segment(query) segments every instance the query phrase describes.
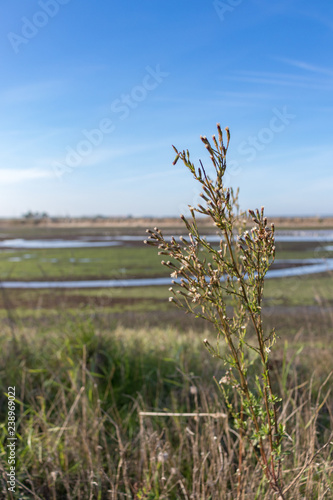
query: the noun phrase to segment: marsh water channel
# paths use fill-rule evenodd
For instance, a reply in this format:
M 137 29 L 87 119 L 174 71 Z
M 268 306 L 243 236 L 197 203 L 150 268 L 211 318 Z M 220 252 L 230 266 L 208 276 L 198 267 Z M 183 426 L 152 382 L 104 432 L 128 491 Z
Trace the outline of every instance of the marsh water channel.
M 75 239 L 26 239 L 22 238 L 10 239 L 3 239 L 0 243 L 0 251 L 19 250 L 48 249 L 88 248 L 136 245 L 144 240 L 142 236 L 132 235 L 117 235 L 113 236 L 98 236 L 94 237 L 82 236 Z M 4 288 L 23 288 L 27 289 L 50 288 L 103 288 L 136 287 L 167 285 L 171 284 L 171 278 L 167 277 L 152 277 L 154 278 L 110 279 L 39 281 L 0 281 L 0 286 Z M 274 264 L 275 268 L 269 270 L 266 276 L 268 278 L 279 278 L 321 273 L 333 271 L 333 258 L 306 258 L 304 259 L 277 259 Z M 333 230 L 284 230 L 276 233 L 276 241 L 287 243 L 311 243 L 313 250 L 333 252 Z M 221 238 L 217 235 L 207 235 L 206 240 L 210 243 L 218 243 Z M 8 258 L 9 262 L 19 261 L 20 257 Z M 89 258 L 81 259 L 81 262 L 89 262 Z M 29 253 L 21 258 L 29 258 Z
M 51 249 L 74 248 L 110 247 L 143 242 L 145 236 L 139 235 L 115 235 L 113 236 L 80 236 L 75 238 L 57 239 L 52 238 L 34 239 L 17 238 L 7 239 L 0 239 L 0 249 Z M 333 243 L 333 230 L 281 230 L 275 232 L 275 238 L 277 242 L 282 242 L 293 243 L 301 242 Z M 217 233 L 204 236 L 209 243 L 218 243 L 221 238 Z

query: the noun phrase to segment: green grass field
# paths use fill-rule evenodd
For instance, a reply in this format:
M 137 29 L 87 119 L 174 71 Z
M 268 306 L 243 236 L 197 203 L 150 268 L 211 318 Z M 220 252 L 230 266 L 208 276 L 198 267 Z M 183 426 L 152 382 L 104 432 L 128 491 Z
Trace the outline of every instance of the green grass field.
M 64 280 L 92 278 L 101 279 L 114 279 L 168 275 L 167 270 L 160 265 L 161 259 L 151 247 L 136 247 L 92 248 L 64 249 L 45 249 L 12 251 L 8 250 L 0 253 L 0 279 L 5 280 Z
M 161 266 L 162 257 L 158 255 L 156 249 L 139 244 L 135 246 L 92 248 L 58 249 L 4 250 L 0 251 L 0 280 L 65 280 L 98 279 L 143 278 L 150 277 L 169 276 L 168 268 Z M 333 253 L 326 250 L 299 246 L 294 249 L 292 245 L 284 244 L 277 244 L 276 259 L 299 259 L 327 257 L 332 257 Z

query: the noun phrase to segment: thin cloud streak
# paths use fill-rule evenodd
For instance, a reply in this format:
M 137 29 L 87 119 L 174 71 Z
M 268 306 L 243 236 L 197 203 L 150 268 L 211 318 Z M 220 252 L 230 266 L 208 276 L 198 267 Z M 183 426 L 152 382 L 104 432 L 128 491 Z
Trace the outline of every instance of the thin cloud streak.
M 293 59 L 277 57 L 278 58 L 274 58 L 279 61 L 287 64 L 294 67 L 308 71 L 320 74 L 324 74 L 326 75 L 333 76 L 333 70 L 313 65 L 304 61 L 294 60 Z
M 245 71 L 241 71 L 225 77 L 226 79 L 236 81 L 247 83 L 256 83 L 280 86 L 285 86 L 303 88 L 318 90 L 327 90 L 331 91 L 332 87 L 332 79 L 317 79 L 306 76 L 294 75 L 286 73 L 273 73 L 267 72 Z
M 33 181 L 33 180 L 50 178 L 54 177 L 54 173 L 49 170 L 45 169 L 44 170 L 36 168 L 22 169 L 8 169 L 0 169 L 0 184 L 15 184 L 28 181 Z

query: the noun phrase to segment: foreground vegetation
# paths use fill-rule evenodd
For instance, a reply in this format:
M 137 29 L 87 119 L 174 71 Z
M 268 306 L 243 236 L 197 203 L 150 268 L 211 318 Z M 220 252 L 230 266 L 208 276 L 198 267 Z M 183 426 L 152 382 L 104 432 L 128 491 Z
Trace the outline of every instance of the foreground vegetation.
M 0 373 L 1 387 L 1 442 L 2 498 L 13 498 L 6 489 L 7 449 L 6 393 L 9 386 L 15 385 L 17 393 L 17 498 L 28 499 L 144 498 L 148 499 L 219 498 L 223 490 L 226 499 L 236 499 L 238 486 L 236 447 L 239 434 L 231 418 L 141 417 L 141 430 L 139 411 L 200 412 L 228 414 L 220 399 L 213 377 L 219 380 L 225 371 L 223 364 L 213 364 L 202 346 L 203 338 L 213 339 L 213 335 L 200 319 L 191 318 L 167 302 L 168 287 L 77 290 L 0 290 L 1 352 Z M 330 392 L 331 380 L 327 378 L 333 366 L 333 320 L 331 309 L 333 298 L 332 277 L 328 274 L 265 281 L 264 320 L 268 329 L 275 326 L 280 339 L 272 363 L 274 385 L 285 402 L 281 412 L 281 422 L 285 423 L 289 437 L 284 464 L 286 484 L 299 474 L 310 456 L 325 444 L 333 427 L 333 400 Z M 294 499 L 332 499 L 332 445 L 320 451 L 308 468 L 302 472 L 289 496 Z M 244 450 L 242 482 L 247 485 L 243 499 L 272 498 L 267 486 L 263 483 L 251 451 Z M 302 248 L 283 248 L 289 252 L 302 252 Z M 141 257 L 142 267 L 150 259 Z M 139 249 L 131 248 L 132 256 Z
M 262 475 L 253 449 L 245 444 L 241 450 L 242 472 L 238 471 L 240 434 L 237 423 L 221 399 L 216 382 L 225 376 L 225 366 L 222 360 L 212 360 L 202 345 L 203 338 L 214 344 L 215 333 L 200 319 L 190 317 L 167 302 L 168 287 L 73 290 L 1 290 L 0 299 L 0 423 L 0 498 L 41 499 L 190 499 L 271 500 L 273 494 Z M 273 390 L 282 400 L 278 420 L 286 429 L 283 461 L 284 485 L 289 487 L 285 497 L 292 499 L 333 499 L 333 397 L 331 393 L 333 357 L 332 275 L 323 275 L 266 280 L 263 307 L 263 319 L 267 332 L 275 327 L 279 338 L 270 361 Z M 5 251 L 0 254 L 0 271 L 2 279 L 31 279 L 112 278 L 166 275 L 154 250 L 136 246 L 121 248 Z M 16 494 L 11 494 L 7 488 L 8 455 L 7 394 L 9 386 L 16 386 L 16 413 L 17 433 Z M 301 258 L 332 255 L 326 250 L 302 243 L 297 245 L 277 244 L 277 258 Z M 252 357 L 249 369 L 249 387 L 254 388 L 259 367 L 257 358 Z M 226 312 L 231 313 L 231 302 L 226 301 Z M 158 411 L 164 414 L 152 416 L 145 413 Z M 249 343 L 255 332 L 249 329 Z M 180 417 L 173 414 L 180 412 L 188 414 Z
M 0 295 L 1 349 L 0 375 L 1 385 L 1 437 L 2 497 L 13 498 L 6 489 L 7 451 L 6 393 L 9 386 L 15 385 L 17 392 L 17 498 L 28 499 L 122 499 L 184 499 L 188 498 L 211 499 L 220 498 L 235 499 L 239 485 L 237 449 L 239 434 L 220 398 L 214 378 L 219 381 L 225 371 L 224 363 L 214 364 L 202 346 L 203 338 L 213 339 L 214 335 L 200 319 L 191 318 L 167 302 L 168 286 L 147 288 L 79 290 L 2 290 Z M 331 309 L 333 298 L 332 275 L 324 275 L 268 280 L 265 285 L 264 320 L 268 329 L 275 326 L 280 339 L 271 361 L 274 386 L 285 402 L 281 410 L 281 422 L 286 424 L 287 435 L 284 465 L 286 485 L 301 474 L 288 495 L 293 499 L 333 499 L 333 461 L 332 444 L 320 449 L 328 440 L 333 424 L 333 400 L 329 375 L 333 365 L 333 320 Z M 272 499 L 267 484 L 263 483 L 251 450 L 244 450 L 242 482 L 246 487 L 242 499 Z M 225 413 L 226 417 L 140 417 L 140 411 L 159 411 L 167 412 Z M 301 470 L 311 455 L 320 451 L 306 470 Z
M 157 327 L 150 325 L 150 315 L 146 314 L 146 327 L 131 328 L 120 325 L 106 328 L 105 317 L 75 320 L 64 312 L 59 322 L 42 326 L 17 327 L 13 330 L 3 323 L 0 342 L 3 355 L 0 364 L 1 386 L 1 431 L 2 491 L 6 495 L 4 470 L 6 458 L 6 394 L 8 385 L 16 385 L 18 419 L 17 476 L 19 483 L 20 498 L 31 499 L 122 498 L 173 499 L 194 497 L 202 499 L 219 498 L 222 490 L 228 500 L 236 498 L 238 485 L 236 448 L 239 435 L 215 388 L 213 376 L 219 379 L 224 373 L 223 363 L 212 365 L 208 354 L 202 347 L 202 338 L 213 339 L 212 332 L 203 329 L 203 322 L 194 323 L 188 328 L 176 327 L 178 310 L 168 325 Z M 287 449 L 290 453 L 285 459 L 286 483 L 300 473 L 299 480 L 290 498 L 332 499 L 333 456 L 331 445 L 321 450 L 307 470 L 300 470 L 308 457 L 326 443 L 333 425 L 331 383 L 327 376 L 333 363 L 332 335 L 333 323 L 329 312 L 323 307 L 314 317 L 310 310 L 307 318 L 289 317 L 289 323 L 279 331 L 281 347 L 272 360 L 274 386 L 285 399 L 280 418 L 286 425 L 288 436 Z M 251 449 L 245 449 L 242 481 L 247 485 L 243 498 L 272 498 L 267 486 L 261 479 Z M 143 417 L 140 430 L 139 411 L 152 411 L 222 413 L 222 417 L 181 418 L 173 417 Z M 124 323 L 134 317 L 127 312 L 123 314 Z M 276 318 L 265 318 L 268 327 Z

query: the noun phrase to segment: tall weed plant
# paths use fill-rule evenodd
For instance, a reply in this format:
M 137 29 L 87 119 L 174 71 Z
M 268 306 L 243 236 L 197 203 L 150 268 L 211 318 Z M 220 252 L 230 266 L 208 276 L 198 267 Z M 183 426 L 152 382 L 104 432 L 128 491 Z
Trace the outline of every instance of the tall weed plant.
M 246 232 L 247 215 L 238 208 L 238 192 L 224 185 L 224 176 L 226 169 L 226 156 L 230 139 L 230 131 L 226 128 L 226 143 L 219 123 L 211 142 L 205 137 L 200 138 L 210 157 L 215 178 L 210 177 L 201 161 L 198 168 L 192 163 L 189 150 L 179 151 L 173 146 L 176 153 L 174 165 L 181 159 L 200 186 L 203 203 L 196 207 L 188 206 L 192 217 L 181 216 L 189 237 L 165 238 L 159 229 L 147 230 L 149 237 L 146 243 L 157 246 L 160 254 L 169 258 L 161 263 L 170 269 L 174 286 L 170 288 L 172 295 L 169 300 L 197 317 L 203 318 L 215 326 L 218 341 L 213 345 L 206 338 L 203 343 L 213 357 L 223 359 L 226 367 L 225 375 L 217 382 L 239 437 L 238 461 L 239 491 L 240 496 L 243 457 L 246 449 L 250 446 L 274 495 L 285 500 L 282 464 L 284 459 L 283 442 L 285 435 L 284 425 L 278 423 L 278 416 L 281 400 L 273 389 L 269 361 L 270 355 L 276 340 L 275 330 L 265 331 L 262 315 L 262 306 L 265 275 L 275 258 L 274 225 L 269 225 L 263 207 L 259 210 L 248 210 L 255 226 Z M 212 246 L 199 232 L 197 215 L 210 218 L 220 237 L 219 247 Z M 221 349 L 220 344 L 222 338 L 228 350 Z

